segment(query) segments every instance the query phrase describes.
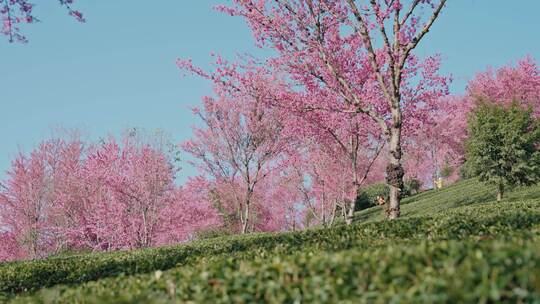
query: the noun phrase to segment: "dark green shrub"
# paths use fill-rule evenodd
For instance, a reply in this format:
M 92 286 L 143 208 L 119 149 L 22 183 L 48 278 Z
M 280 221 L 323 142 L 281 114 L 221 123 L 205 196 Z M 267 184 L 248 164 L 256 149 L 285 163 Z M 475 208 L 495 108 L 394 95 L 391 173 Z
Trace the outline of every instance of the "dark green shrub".
M 422 185 L 422 183 L 420 180 L 413 178 L 405 181 L 404 186 L 404 195 L 407 196 L 418 194 Z
M 465 162 L 460 166 L 459 171 L 459 179 L 462 180 L 466 180 L 474 177 L 474 174 L 471 169 L 468 162 Z
M 389 186 L 385 183 L 375 183 L 377 184 L 370 185 L 360 190 L 360 192 L 356 199 L 355 208 L 357 211 L 369 208 L 377 205 L 377 197 L 379 196 L 383 197 L 387 201 L 388 201 L 390 190 Z
M 454 168 L 449 165 L 450 164 L 445 164 L 442 168 L 440 173 L 442 178 L 446 178 L 450 177 L 453 173 L 454 172 Z
M 357 195 L 355 203 L 355 211 L 358 211 L 363 210 L 374 206 L 377 204 L 373 201 L 369 199 L 371 198 L 364 192 L 362 191 Z

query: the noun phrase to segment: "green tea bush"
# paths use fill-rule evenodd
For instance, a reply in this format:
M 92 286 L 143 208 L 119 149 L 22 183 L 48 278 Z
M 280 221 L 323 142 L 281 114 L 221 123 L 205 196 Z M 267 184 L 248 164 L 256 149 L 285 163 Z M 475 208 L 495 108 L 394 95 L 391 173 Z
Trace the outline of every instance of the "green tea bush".
M 292 255 L 259 256 L 248 260 L 231 258 L 205 261 L 193 266 L 176 268 L 165 272 L 159 271 L 150 274 L 106 279 L 73 287 L 62 286 L 42 291 L 33 295 L 16 299 L 15 303 L 205 303 L 335 303 L 339 302 L 356 303 L 380 302 L 385 303 L 492 303 L 504 302 L 521 303 L 538 301 L 540 294 L 540 245 L 538 236 L 482 240 L 471 238 L 458 241 L 453 240 L 434 243 L 424 241 L 414 244 L 390 244 L 370 250 L 347 250 L 340 252 L 319 252 L 305 251 Z
M 54 258 L 35 261 L 7 263 L 0 266 L 0 291 L 7 295 L 33 290 L 58 284 L 77 284 L 102 278 L 164 270 L 193 263 L 217 255 L 225 255 L 231 257 L 248 252 L 270 253 L 278 251 L 285 254 L 290 254 L 311 248 L 314 252 L 344 250 L 352 248 L 365 248 L 381 242 L 393 242 L 397 240 L 428 240 L 458 239 L 474 235 L 495 235 L 517 230 L 527 230 L 540 224 L 540 201 L 522 202 L 491 203 L 488 207 L 484 205 L 462 207 L 447 211 L 431 217 L 413 217 L 392 221 L 364 223 L 329 229 L 316 229 L 293 233 L 265 233 L 205 240 L 184 245 L 134 251 L 94 254 L 61 258 Z
M 224 237 L 233 235 L 232 231 L 230 229 L 224 228 L 218 228 L 216 229 L 211 229 L 198 231 L 196 234 L 198 240 L 210 239 Z

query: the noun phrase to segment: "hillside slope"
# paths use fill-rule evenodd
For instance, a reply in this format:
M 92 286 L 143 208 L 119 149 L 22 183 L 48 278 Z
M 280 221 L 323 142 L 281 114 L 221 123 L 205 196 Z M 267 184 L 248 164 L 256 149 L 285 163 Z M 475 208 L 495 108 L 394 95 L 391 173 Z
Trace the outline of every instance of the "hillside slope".
M 355 225 L 324 230 L 320 229 L 291 233 L 268 233 L 200 241 L 185 245 L 143 250 L 47 259 L 42 261 L 10 263 L 0 266 L 0 289 L 5 299 L 18 303 L 148 303 L 193 302 L 229 303 L 266 302 L 270 303 L 291 302 L 476 302 L 489 301 L 530 302 L 540 300 L 540 196 L 540 187 L 520 189 L 509 194 L 507 201 L 494 203 L 492 191 L 472 179 L 438 191 L 426 192 L 405 201 L 402 219 L 394 221 L 378 221 L 381 215 L 380 207 L 358 212 Z
M 401 213 L 402 217 L 423 216 L 429 216 L 450 209 L 473 204 L 490 203 L 496 201 L 496 191 L 494 187 L 484 185 L 475 179 L 467 179 L 469 180 L 460 181 L 448 187 L 438 190 L 428 190 L 417 195 L 405 198 L 402 202 Z M 513 202 L 521 200 L 540 200 L 540 185 L 536 185 L 538 186 L 518 188 L 506 194 L 503 201 L 509 202 Z M 379 206 L 360 211 L 355 214 L 355 221 L 360 222 L 364 222 L 375 221 L 384 219 L 384 211 Z

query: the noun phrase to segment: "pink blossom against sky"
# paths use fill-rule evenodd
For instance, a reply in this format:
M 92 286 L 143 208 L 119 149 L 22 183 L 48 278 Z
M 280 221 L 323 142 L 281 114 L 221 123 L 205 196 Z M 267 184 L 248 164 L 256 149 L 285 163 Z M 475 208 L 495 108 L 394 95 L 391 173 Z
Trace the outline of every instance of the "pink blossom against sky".
M 50 133 L 51 128 L 58 126 L 82 129 L 92 138 L 106 137 L 108 133 L 118 134 L 127 127 L 136 126 L 150 130 L 163 129 L 178 143 L 192 136 L 190 126 L 197 123 L 196 117 L 187 108 L 200 103 L 200 97 L 210 91 L 210 84 L 203 79 L 192 77 L 182 78 L 175 64 L 176 58 L 192 58 L 196 64 L 205 67 L 211 61 L 210 52 L 217 52 L 230 59 L 238 53 L 250 52 L 262 58 L 269 53 L 255 48 L 248 28 L 240 18 L 233 18 L 212 10 L 212 6 L 228 2 L 224 0 L 207 0 L 187 1 L 163 0 L 152 6 L 145 2 L 121 0 L 79 0 L 76 8 L 83 12 L 87 22 L 79 25 L 57 5 L 57 1 L 43 1 L 35 7 L 35 13 L 43 22 L 21 27 L 29 40 L 28 44 L 9 44 L 6 38 L 0 41 L 0 135 L 3 140 L 0 150 L 0 179 L 4 179 L 10 163 L 20 149 L 28 151 Z M 442 53 L 444 72 L 452 73 L 455 80 L 451 88 L 453 93 L 464 93 L 465 85 L 478 72 L 490 66 L 498 67 L 529 54 L 538 61 L 540 57 L 540 40 L 536 38 L 540 22 L 536 15 L 540 8 L 540 0 L 524 0 L 510 10 L 506 0 L 452 0 L 417 53 L 421 56 L 437 53 Z M 184 162 L 180 183 L 196 171 Z

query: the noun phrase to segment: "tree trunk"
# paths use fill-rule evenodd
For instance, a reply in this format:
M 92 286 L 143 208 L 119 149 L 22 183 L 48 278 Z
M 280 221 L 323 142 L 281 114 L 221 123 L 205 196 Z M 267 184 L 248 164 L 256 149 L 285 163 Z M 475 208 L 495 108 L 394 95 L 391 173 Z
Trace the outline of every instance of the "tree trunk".
M 504 191 L 504 186 L 502 183 L 498 185 L 497 200 L 498 202 L 502 200 L 503 199 Z
M 322 222 L 324 227 L 327 228 L 328 225 L 327 220 L 325 208 L 326 196 L 324 191 L 323 189 L 322 197 L 322 201 L 321 216 Z
M 356 204 L 356 200 L 359 192 L 359 185 L 357 179 L 356 179 L 354 183 L 355 193 L 356 194 L 353 199 L 351 199 L 348 203 L 348 205 L 346 217 L 346 223 L 347 225 L 351 225 L 353 221 Z
M 346 216 L 345 221 L 347 225 L 351 225 L 353 220 L 356 202 L 356 198 L 358 194 L 359 189 L 358 170 L 357 164 L 359 143 L 358 134 L 356 134 L 351 136 L 351 152 L 350 156 L 351 162 L 351 166 L 353 177 L 353 186 L 355 195 L 353 199 L 350 200 Z
M 351 225 L 354 217 L 355 201 L 354 199 L 348 201 L 349 204 L 346 216 L 346 223 L 347 225 Z
M 336 216 L 337 208 L 337 203 L 338 202 L 334 201 L 332 210 L 331 217 L 329 220 L 328 228 L 329 226 L 330 228 L 333 224 Z
M 242 223 L 242 227 L 241 234 L 246 234 L 248 231 L 249 222 L 250 210 L 250 203 L 248 202 L 245 203 L 243 218 Z
M 36 228 L 32 228 L 30 234 L 30 258 L 33 259 L 37 259 L 38 257 L 38 240 L 37 242 L 38 237 L 37 230 Z
M 390 137 L 390 155 L 389 164 L 386 170 L 386 177 L 387 183 L 390 187 L 390 192 L 389 203 L 387 211 L 387 217 L 390 219 L 397 219 L 400 215 L 400 202 L 404 183 L 403 182 L 404 171 L 401 162 L 402 153 L 401 148 L 401 123 L 395 123 L 391 130 Z

